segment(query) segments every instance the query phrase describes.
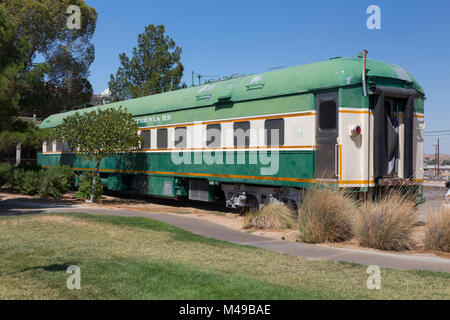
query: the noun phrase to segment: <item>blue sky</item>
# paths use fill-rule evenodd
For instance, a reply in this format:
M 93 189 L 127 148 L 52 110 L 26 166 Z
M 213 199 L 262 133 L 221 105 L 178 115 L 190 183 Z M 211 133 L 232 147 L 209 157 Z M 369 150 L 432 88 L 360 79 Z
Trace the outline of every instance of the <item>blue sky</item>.
M 97 29 L 93 40 L 96 50 L 96 58 L 91 67 L 90 80 L 96 94 L 108 87 L 110 74 L 115 73 L 119 66 L 119 54 L 123 52 L 130 54 L 137 41 L 137 37 L 148 24 L 164 24 L 168 35 L 183 49 L 182 62 L 185 68 L 184 81 L 190 86 L 192 71 L 205 75 L 224 76 L 237 73 L 246 74 L 263 72 L 275 67 L 288 67 L 322 60 L 337 56 L 355 56 L 365 48 L 369 51 L 369 58 L 400 65 L 411 73 L 424 88 L 427 98 L 425 106 L 426 131 L 450 129 L 450 37 L 450 1 L 431 0 L 427 1 L 330 1 L 317 0 L 311 1 L 264 1 L 242 0 L 212 1 L 98 0 L 87 0 L 87 4 L 96 8 L 98 15 Z M 366 27 L 367 7 L 374 4 L 381 8 L 381 30 L 370 30 Z M 450 154 L 450 135 L 442 135 L 440 139 L 442 153 Z M 425 136 L 425 152 L 431 153 L 437 137 Z

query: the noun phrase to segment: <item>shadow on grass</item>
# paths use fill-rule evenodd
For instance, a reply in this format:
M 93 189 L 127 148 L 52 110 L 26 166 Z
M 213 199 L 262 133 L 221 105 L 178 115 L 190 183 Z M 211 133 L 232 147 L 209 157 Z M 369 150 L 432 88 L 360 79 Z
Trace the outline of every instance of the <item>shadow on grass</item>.
M 69 262 L 67 263 L 57 264 L 53 264 L 45 266 L 38 266 L 30 267 L 17 271 L 9 273 L 5 273 L 4 275 L 11 275 L 21 273 L 32 270 L 43 270 L 49 272 L 66 272 L 69 266 L 78 264 L 78 262 Z
M 46 212 L 46 209 L 63 208 L 69 208 L 73 205 L 77 203 L 76 201 L 66 200 L 39 199 L 32 199 L 25 197 L 16 198 L 8 199 L 2 199 L 5 197 L 0 197 L 0 216 L 14 216 L 28 214 L 42 213 Z

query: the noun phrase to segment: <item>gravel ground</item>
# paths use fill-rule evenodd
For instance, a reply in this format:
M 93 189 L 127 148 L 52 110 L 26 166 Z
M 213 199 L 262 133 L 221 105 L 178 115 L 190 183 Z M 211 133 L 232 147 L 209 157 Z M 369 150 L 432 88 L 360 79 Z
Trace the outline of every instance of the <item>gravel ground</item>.
M 424 196 L 426 200 L 426 202 L 425 203 L 420 205 L 419 208 L 419 219 L 424 222 L 426 218 L 426 214 L 432 214 L 435 209 L 441 206 L 443 198 L 447 190 L 446 188 L 442 187 L 430 187 L 426 186 L 425 188 L 424 186 Z

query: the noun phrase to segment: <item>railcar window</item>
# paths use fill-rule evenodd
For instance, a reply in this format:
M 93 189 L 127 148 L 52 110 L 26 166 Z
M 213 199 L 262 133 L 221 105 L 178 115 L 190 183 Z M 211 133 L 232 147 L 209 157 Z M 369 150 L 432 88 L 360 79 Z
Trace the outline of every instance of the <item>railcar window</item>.
M 157 132 L 157 148 L 160 149 L 166 149 L 168 146 L 168 132 L 166 128 L 162 129 L 158 129 Z
M 187 128 L 185 127 L 178 127 L 176 128 L 175 129 L 175 148 L 186 148 L 187 144 Z
M 65 152 L 70 151 L 70 147 L 69 147 L 68 143 L 64 142 L 62 142 L 62 151 Z
M 265 142 L 266 146 L 283 146 L 284 144 L 284 119 L 270 119 L 265 121 Z M 278 135 L 278 140 L 277 138 Z
M 236 122 L 233 124 L 234 134 L 234 146 L 237 147 L 249 147 L 250 141 L 250 123 L 249 121 L 246 121 L 242 122 Z
M 61 152 L 62 150 L 62 142 L 60 141 L 56 141 L 55 152 Z
M 337 110 L 337 106 L 335 101 L 333 100 L 327 100 L 329 101 L 324 101 L 320 103 L 319 110 L 319 128 L 322 130 L 332 130 L 336 128 Z
M 207 137 L 206 146 L 209 148 L 216 148 L 221 146 L 221 125 L 219 124 L 210 124 L 212 125 L 207 125 Z
M 47 144 L 46 151 L 47 152 L 53 152 L 53 142 L 49 141 L 47 141 L 46 146 Z
M 150 149 L 151 147 L 151 131 L 149 130 L 143 130 L 141 131 L 142 145 L 142 149 Z

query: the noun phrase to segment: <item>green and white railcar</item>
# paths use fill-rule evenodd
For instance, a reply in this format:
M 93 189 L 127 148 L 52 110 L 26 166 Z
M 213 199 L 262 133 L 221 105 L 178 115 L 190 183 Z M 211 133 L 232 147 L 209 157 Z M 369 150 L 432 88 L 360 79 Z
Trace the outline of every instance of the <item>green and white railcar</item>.
M 142 152 L 126 153 L 102 160 L 100 169 L 102 181 L 109 190 L 134 190 L 146 194 L 167 197 L 186 197 L 193 200 L 212 201 L 220 196 L 229 207 L 261 206 L 269 202 L 279 201 L 294 203 L 301 197 L 301 191 L 317 184 L 326 183 L 360 192 L 369 192 L 378 187 L 406 184 L 419 189 L 423 178 L 424 92 L 420 85 L 407 71 L 395 65 L 363 58 L 334 58 L 329 60 L 270 72 L 228 79 L 199 86 L 105 105 L 99 108 L 126 107 L 138 123 L 143 139 Z M 45 167 L 68 163 L 78 174 L 95 169 L 94 163 L 85 161 L 71 153 L 63 142 L 50 142 L 43 145 L 43 152 L 38 155 L 38 162 Z M 52 115 L 43 121 L 40 128 L 51 128 L 59 125 L 65 117 L 74 113 L 91 111 L 92 108 Z

